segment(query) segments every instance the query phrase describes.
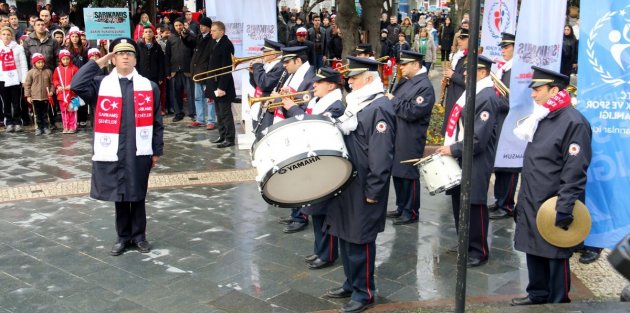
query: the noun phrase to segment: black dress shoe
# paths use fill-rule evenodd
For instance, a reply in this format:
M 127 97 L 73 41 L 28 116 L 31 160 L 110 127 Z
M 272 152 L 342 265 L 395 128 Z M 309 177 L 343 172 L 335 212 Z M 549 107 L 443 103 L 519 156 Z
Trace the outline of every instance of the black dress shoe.
M 310 263 L 316 260 L 317 258 L 318 260 L 318 256 L 316 254 L 313 254 L 309 255 L 304 258 L 305 262 Z
M 467 263 L 467 267 L 477 267 L 485 264 L 488 262 L 488 258 L 477 258 L 469 257 Z
M 172 120 L 172 122 L 178 122 L 182 120 L 183 120 L 183 116 L 175 116 Z
M 338 287 L 336 288 L 330 289 L 325 296 L 329 298 L 346 298 L 351 297 L 352 293 L 352 291 L 348 291 L 346 290 L 342 287 Z
M 292 222 L 285 227 L 283 231 L 285 233 L 293 233 L 301 231 L 305 229 L 308 223 L 294 222 L 296 221 Z
M 401 212 L 395 211 L 388 211 L 386 215 L 387 218 L 397 218 L 401 216 L 402 214 Z
M 581 255 L 579 259 L 579 262 L 583 264 L 589 264 L 596 261 L 599 258 L 600 254 L 595 251 L 589 250 L 585 250 L 585 251 L 581 253 Z
M 218 143 L 216 144 L 224 142 L 225 139 L 221 137 L 218 138 L 214 140 L 211 140 L 211 143 Z
M 112 256 L 116 256 L 120 255 L 124 252 L 125 252 L 128 247 L 129 247 L 129 243 L 127 242 L 118 242 L 113 245 L 111 250 L 110 253 Z
M 228 141 L 224 141 L 224 142 L 218 144 L 217 147 L 218 148 L 225 148 L 230 147 L 235 145 L 235 143 L 233 142 Z
M 334 262 L 329 262 L 319 259 L 321 258 L 317 258 L 311 262 L 310 263 L 308 266 L 310 269 L 320 269 L 328 267 L 334 264 Z
M 279 218 L 278 223 L 287 225 L 291 223 L 292 221 L 293 223 L 293 219 L 290 215 L 289 217 L 283 217 Z
M 149 253 L 151 250 L 151 246 L 148 241 L 144 240 L 137 243 L 136 242 L 136 246 L 139 252 L 142 253 Z
M 393 225 L 401 225 L 410 224 L 416 222 L 417 220 L 410 218 L 398 217 L 393 223 Z
M 353 313 L 362 312 L 373 306 L 374 304 L 373 302 L 371 303 L 364 304 L 360 302 L 353 300 L 351 300 L 343 306 L 340 311 L 340 312 L 347 313 Z
M 536 303 L 531 300 L 528 296 L 524 296 L 526 297 L 518 298 L 513 298 L 511 301 L 510 305 L 513 306 L 531 305 L 542 304 L 540 303 Z
M 508 218 L 510 217 L 510 213 L 502 209 L 498 209 L 489 213 L 489 219 L 491 219 L 495 220 Z

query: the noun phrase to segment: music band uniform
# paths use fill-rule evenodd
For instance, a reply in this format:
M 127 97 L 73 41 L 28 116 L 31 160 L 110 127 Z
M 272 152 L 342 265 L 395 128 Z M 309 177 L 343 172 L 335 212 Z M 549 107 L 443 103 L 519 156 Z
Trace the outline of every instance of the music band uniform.
M 487 87 L 477 92 L 475 100 L 473 146 L 472 175 L 474 182 L 471 186 L 470 199 L 470 223 L 469 232 L 468 267 L 479 266 L 485 264 L 489 257 L 489 249 L 487 241 L 489 221 L 487 202 L 487 193 L 494 164 L 497 134 L 496 121 L 500 104 L 500 99 L 493 87 Z M 446 191 L 451 197 L 454 218 L 457 230 L 459 230 L 460 200 L 461 185 Z M 463 141 L 458 141 L 450 146 L 452 156 L 458 160 L 461 167 L 461 159 L 463 155 Z M 493 61 L 483 56 L 478 57 L 478 68 L 486 68 L 489 72 Z M 466 112 L 464 107 L 457 128 L 458 133 L 462 131 L 465 124 Z M 482 79 L 491 80 L 488 76 Z M 476 84 L 479 86 L 481 79 Z
M 444 135 L 448 121 L 448 113 L 451 112 L 452 108 L 455 103 L 466 89 L 464 73 L 466 69 L 467 59 L 467 49 L 458 52 L 451 56 L 451 61 L 459 53 L 463 53 L 463 56 L 457 60 L 452 75 L 449 80 L 449 85 L 447 86 L 445 100 L 445 114 L 441 133 Z M 462 29 L 459 36 L 466 39 L 470 36 L 467 29 Z
M 527 289 L 528 297 L 521 299 L 515 304 L 542 303 L 556 303 L 571 302 L 568 295 L 570 288 L 570 272 L 569 259 L 574 251 L 581 247 L 560 248 L 552 245 L 543 239 L 538 230 L 536 222 L 537 213 L 543 202 L 554 196 L 558 196 L 556 207 L 558 214 L 571 215 L 576 200 L 584 198 L 588 167 L 592 156 L 591 145 L 592 131 L 589 123 L 584 116 L 567 102 L 567 106 L 551 112 L 539 122 L 532 139 L 527 145 L 524 155 L 521 184 L 514 216 L 516 223 L 514 237 L 514 249 L 526 253 L 529 282 Z M 533 66 L 534 74 L 530 88 L 536 88 L 550 83 L 559 84 L 562 91 L 568 83 L 570 78 L 559 73 Z
M 256 97 L 269 96 L 274 90 L 278 84 L 282 74 L 285 70 L 279 56 L 277 58 L 267 64 L 261 63 L 254 63 L 252 66 L 252 71 L 249 75 L 251 85 L 261 91 L 260 95 L 255 95 Z M 264 46 L 262 49 L 264 53 L 275 52 L 281 53 L 281 49 L 285 46 L 282 44 L 265 38 L 264 42 Z M 253 121 L 253 128 L 256 129 L 256 138 L 262 137 L 262 128 L 257 126 L 260 121 Z M 258 117 L 261 112 L 259 111 L 252 111 L 250 115 Z M 274 116 L 265 114 L 262 118 L 272 119 Z M 268 121 L 262 124 L 270 125 L 273 121 Z
M 395 140 L 396 122 L 395 113 L 391 101 L 383 95 L 383 87 L 379 77 L 378 82 L 374 81 L 371 85 L 367 85 L 347 95 L 346 102 L 355 93 L 371 86 L 375 87 L 373 91 L 361 98 L 363 103 L 370 103 L 354 115 L 357 121 L 356 128 L 343 137 L 351 160 L 358 174 L 343 193 L 331 200 L 325 221 L 325 226 L 329 232 L 339 238 L 340 256 L 342 260 L 346 279 L 342 286 L 329 291 L 328 296 L 339 298 L 351 296 L 351 301 L 342 308 L 342 312 L 362 310 L 374 303 L 374 294 L 376 290 L 374 278 L 376 247 L 375 242 L 378 233 L 384 231 Z M 346 77 L 351 77 L 365 72 L 376 73 L 380 63 L 373 60 L 362 58 L 348 57 L 350 70 Z M 345 114 L 347 115 L 353 103 L 348 103 Z M 376 203 L 369 203 L 366 198 L 376 200 Z
M 307 261 L 311 269 L 322 268 L 332 264 L 338 257 L 338 240 L 336 236 L 328 233 L 324 230 L 324 223 L 330 200 L 325 201 L 307 206 L 300 209 L 300 213 L 310 215 L 312 219 L 314 238 L 314 246 L 313 255 L 307 257 Z M 312 82 L 317 82 L 326 81 L 336 83 L 339 89 L 341 82 L 341 77 L 340 72 L 328 67 L 321 67 Z M 329 116 L 333 118 L 337 118 L 343 114 L 345 110 L 340 94 L 339 99 L 330 104 L 321 114 Z M 299 115 L 310 114 L 308 108 L 306 111 L 304 106 L 297 105 L 290 108 L 286 117 L 293 117 Z M 316 105 L 320 98 L 314 97 L 310 102 Z M 330 92 L 329 95 L 334 92 Z
M 394 161 L 392 169 L 392 174 L 396 198 L 397 211 L 388 213 L 388 216 L 399 217 L 394 223 L 402 224 L 418 220 L 420 204 L 420 177 L 418 167 L 409 163 L 401 164 L 401 161 L 416 158 L 421 158 L 424 152 L 427 131 L 431 116 L 432 109 L 436 99 L 433 87 L 426 70 L 422 65 L 424 55 L 408 50 L 401 51 L 400 63 L 405 64 L 419 61 L 420 71 L 411 78 L 403 77 L 393 91 L 394 98 L 391 99 L 396 115 L 396 122 L 397 128 L 395 146 Z
M 499 168 L 495 167 L 494 172 L 495 177 L 494 190 L 494 196 L 496 200 L 496 205 L 494 210 L 490 214 L 490 219 L 495 219 L 513 216 L 513 212 L 515 203 L 515 195 L 519 179 L 520 168 Z M 501 96 L 501 104 L 497 120 L 497 126 L 498 132 L 497 145 L 499 142 L 501 133 L 503 130 L 503 123 L 509 111 L 510 106 L 509 101 L 509 96 Z M 496 74 L 504 85 L 509 88 L 513 57 L 497 70 Z M 514 46 L 515 40 L 515 35 L 503 32 L 502 39 L 499 45 L 503 48 L 510 45 Z M 510 128 L 505 131 L 511 131 Z M 500 156 L 496 156 L 497 160 Z

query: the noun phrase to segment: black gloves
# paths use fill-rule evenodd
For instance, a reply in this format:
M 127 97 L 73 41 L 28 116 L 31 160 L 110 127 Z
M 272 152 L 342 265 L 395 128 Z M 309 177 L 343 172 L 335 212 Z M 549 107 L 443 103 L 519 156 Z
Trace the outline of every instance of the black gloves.
M 556 212 L 556 217 L 555 226 L 559 227 L 565 230 L 568 230 L 568 226 L 573 222 L 574 218 L 572 214 L 560 212 Z

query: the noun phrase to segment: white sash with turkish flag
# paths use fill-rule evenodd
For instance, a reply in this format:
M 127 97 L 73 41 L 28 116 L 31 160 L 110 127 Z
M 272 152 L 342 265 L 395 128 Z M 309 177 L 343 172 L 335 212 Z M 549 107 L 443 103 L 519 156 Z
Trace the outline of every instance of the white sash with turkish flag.
M 117 156 L 121 121 L 123 99 L 118 74 L 115 68 L 111 73 L 103 79 L 99 88 L 98 96 L 95 114 L 94 154 L 92 158 L 93 161 L 115 162 L 119 160 Z M 152 145 L 154 103 L 152 87 L 149 80 L 139 75 L 135 69 L 132 75 L 133 86 L 135 119 L 136 156 L 153 154 Z
M 338 87 L 324 96 L 325 97 L 319 98 L 315 97 L 309 101 L 305 113 L 309 115 L 319 115 L 325 112 L 331 105 L 337 101 L 342 101 L 342 95 L 341 91 Z
M 4 86 L 6 87 L 18 85 L 20 82 L 17 69 L 15 58 L 12 48 L 17 43 L 12 42 L 5 48 L 4 44 L 2 49 L 0 51 L 0 58 L 2 73 L 0 77 L 0 80 L 4 82 Z
M 301 65 L 296 72 L 289 77 L 285 83 L 283 87 L 288 87 L 288 92 L 293 93 L 297 92 L 304 79 L 304 77 L 310 68 L 310 63 L 307 61 Z M 277 123 L 285 119 L 285 117 L 283 113 L 282 108 L 276 108 L 274 112 L 274 117 L 273 124 Z
M 466 92 L 464 92 L 457 101 L 451 110 L 447 124 L 444 143 L 445 146 L 449 146 L 463 139 L 463 128 L 461 127 L 461 132 L 457 131 L 457 127 L 460 122 L 461 114 L 466 103 Z M 489 76 L 479 80 L 476 84 L 476 95 L 482 90 L 486 88 L 494 88 L 494 84 Z

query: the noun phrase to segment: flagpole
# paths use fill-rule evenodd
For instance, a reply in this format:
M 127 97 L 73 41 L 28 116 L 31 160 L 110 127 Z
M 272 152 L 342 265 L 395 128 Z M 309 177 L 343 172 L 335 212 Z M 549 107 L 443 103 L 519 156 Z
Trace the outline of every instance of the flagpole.
M 464 107 L 465 112 L 464 129 L 464 144 L 462 162 L 462 174 L 460 200 L 461 205 L 460 210 L 458 236 L 458 247 L 457 268 L 456 287 L 455 312 L 460 313 L 465 313 L 466 297 L 466 284 L 469 238 L 470 205 L 473 141 L 476 89 L 479 36 L 480 14 L 480 0 L 472 0 L 471 2 L 467 68 L 466 85 L 466 103 Z

